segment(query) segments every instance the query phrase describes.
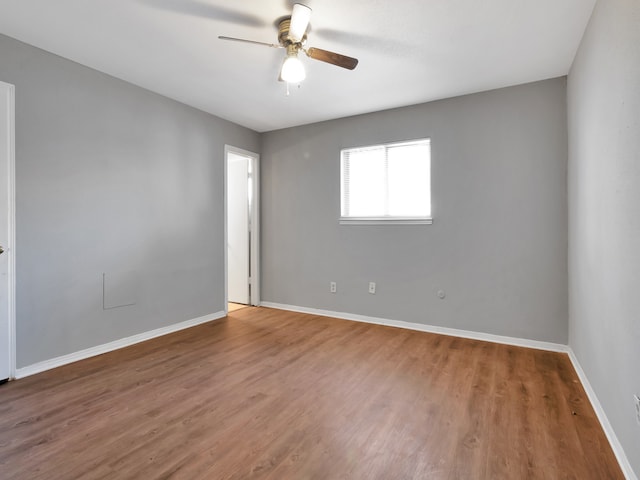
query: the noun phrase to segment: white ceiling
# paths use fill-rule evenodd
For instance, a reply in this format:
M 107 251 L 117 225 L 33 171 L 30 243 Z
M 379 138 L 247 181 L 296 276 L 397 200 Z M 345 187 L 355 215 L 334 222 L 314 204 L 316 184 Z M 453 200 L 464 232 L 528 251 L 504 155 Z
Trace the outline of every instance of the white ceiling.
M 307 44 L 358 58 L 360 62 L 354 72 L 303 57 L 308 78 L 287 97 L 284 84 L 276 80 L 285 51 L 256 45 L 218 40 L 218 35 L 234 36 L 277 44 L 276 20 L 291 13 L 292 0 L 0 0 L 0 32 L 25 42 L 200 109 L 261 132 L 529 82 L 567 74 L 596 0 L 299 0 L 313 9 Z

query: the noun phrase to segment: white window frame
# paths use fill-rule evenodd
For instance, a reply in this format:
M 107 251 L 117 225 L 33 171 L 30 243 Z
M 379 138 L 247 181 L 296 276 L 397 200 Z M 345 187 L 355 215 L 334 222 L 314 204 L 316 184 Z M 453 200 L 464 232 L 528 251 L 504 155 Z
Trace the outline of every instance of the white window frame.
M 340 212 L 339 223 L 342 225 L 424 225 L 433 223 L 433 211 L 431 202 L 431 211 L 429 216 L 412 217 L 390 216 L 380 216 L 376 217 L 370 216 L 365 217 L 343 216 L 344 188 L 344 180 L 345 154 L 352 151 L 379 148 L 386 148 L 385 149 L 401 146 L 416 144 L 425 144 L 431 147 L 431 138 L 423 138 L 407 141 L 397 142 L 346 148 L 341 150 L 340 155 Z M 429 186 L 429 193 L 430 199 L 432 198 L 431 183 Z M 431 171 L 431 158 L 430 158 L 429 170 Z

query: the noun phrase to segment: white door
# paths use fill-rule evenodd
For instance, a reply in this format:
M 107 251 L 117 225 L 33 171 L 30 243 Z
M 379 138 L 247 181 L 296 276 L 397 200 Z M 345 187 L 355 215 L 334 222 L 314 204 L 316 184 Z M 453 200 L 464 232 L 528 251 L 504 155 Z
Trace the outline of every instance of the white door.
M 14 95 L 14 90 L 12 85 L 0 82 L 0 246 L 3 250 L 0 254 L 0 382 L 4 381 L 12 375 L 13 353 L 13 336 L 12 315 L 13 304 L 12 293 L 12 272 L 13 222 L 12 218 L 13 198 L 12 186 L 13 170 L 13 143 L 14 135 L 13 131 L 14 111 L 13 107 Z
M 249 280 L 250 276 L 250 251 L 249 178 L 250 158 L 236 153 L 227 152 L 227 232 L 228 254 L 228 301 L 243 304 L 250 304 Z

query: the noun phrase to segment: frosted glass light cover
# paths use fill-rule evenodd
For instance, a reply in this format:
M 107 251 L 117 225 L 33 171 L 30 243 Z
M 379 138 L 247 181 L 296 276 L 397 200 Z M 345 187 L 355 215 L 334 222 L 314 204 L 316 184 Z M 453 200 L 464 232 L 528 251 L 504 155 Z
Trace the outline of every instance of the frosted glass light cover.
M 293 56 L 288 56 L 285 60 L 282 67 L 281 73 L 281 77 L 285 82 L 290 83 L 298 83 L 305 79 L 306 73 L 304 67 L 302 63 L 298 58 Z

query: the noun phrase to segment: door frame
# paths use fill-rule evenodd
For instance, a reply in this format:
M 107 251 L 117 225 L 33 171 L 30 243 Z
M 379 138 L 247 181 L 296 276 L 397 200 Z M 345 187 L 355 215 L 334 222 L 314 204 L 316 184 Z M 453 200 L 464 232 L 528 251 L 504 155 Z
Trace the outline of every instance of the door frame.
M 8 306 L 9 362 L 9 380 L 15 379 L 16 369 L 16 310 L 15 306 L 16 298 L 15 250 L 16 237 L 15 232 L 15 86 L 11 84 L 0 81 L 1 94 L 7 95 L 8 113 L 7 111 L 8 137 L 7 153 L 8 157 L 7 167 L 8 211 L 8 241 L 3 255 L 7 255 L 8 259 Z
M 251 227 L 250 234 L 250 285 L 249 304 L 253 306 L 260 306 L 260 300 L 260 187 L 259 154 L 229 145 L 225 144 L 224 151 L 224 186 L 223 188 L 224 194 L 224 299 L 225 303 L 224 308 L 225 313 L 228 313 L 228 239 L 227 184 L 227 175 L 228 155 L 231 153 L 243 156 L 248 157 L 250 161 L 252 180 L 251 187 L 252 201 L 250 210 L 249 219 Z

